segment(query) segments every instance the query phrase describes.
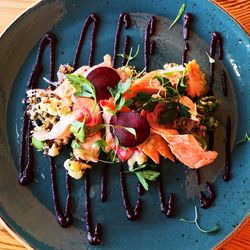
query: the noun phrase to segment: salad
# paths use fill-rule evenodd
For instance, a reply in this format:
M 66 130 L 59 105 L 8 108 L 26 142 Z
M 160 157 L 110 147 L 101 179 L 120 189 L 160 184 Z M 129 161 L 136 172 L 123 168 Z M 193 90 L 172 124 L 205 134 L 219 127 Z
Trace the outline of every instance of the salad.
M 103 62 L 92 67 L 85 66 L 75 69 L 69 65 L 60 65 L 58 72 L 58 82 L 52 82 L 46 79 L 52 87 L 45 89 L 31 89 L 27 91 L 27 112 L 33 125 L 32 136 L 32 145 L 44 154 L 53 157 L 58 156 L 63 146 L 67 145 L 71 146 L 71 152 L 64 164 L 70 176 L 79 180 L 94 163 L 101 162 L 109 163 L 126 162 L 128 166 L 128 171 L 136 174 L 143 187 L 148 191 L 148 181 L 155 181 L 160 174 L 157 166 L 160 162 L 161 157 L 166 158 L 173 162 L 180 162 L 192 169 L 198 169 L 211 163 L 217 158 L 218 152 L 207 150 L 207 134 L 218 126 L 218 122 L 214 117 L 214 112 L 219 105 L 219 101 L 216 97 L 207 95 L 207 87 L 205 76 L 197 62 L 193 60 L 184 65 L 178 65 L 174 63 L 167 63 L 160 69 L 149 72 L 142 71 L 138 72 L 135 67 L 128 65 L 133 57 L 129 54 L 127 65 L 117 68 L 112 67 L 112 59 L 110 55 L 105 55 Z

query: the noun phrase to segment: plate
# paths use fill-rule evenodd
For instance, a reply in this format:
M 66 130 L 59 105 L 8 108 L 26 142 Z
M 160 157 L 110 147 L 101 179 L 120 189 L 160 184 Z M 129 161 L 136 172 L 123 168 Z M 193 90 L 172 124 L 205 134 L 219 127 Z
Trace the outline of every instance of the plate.
M 243 136 L 249 130 L 250 122 L 249 94 L 250 88 L 247 82 L 250 71 L 247 61 L 250 51 L 249 38 L 231 18 L 211 3 L 192 0 L 188 1 L 186 11 L 193 14 L 192 31 L 190 42 L 191 49 L 188 57 L 196 59 L 207 74 L 209 65 L 206 55 L 212 32 L 217 31 L 221 33 L 223 38 L 224 56 L 222 61 L 216 59 L 215 92 L 222 100 L 222 105 L 217 115 L 221 125 L 216 134 L 215 148 L 220 152 L 220 159 L 212 166 L 203 171 L 203 182 L 210 180 L 216 188 L 217 197 L 211 208 L 206 210 L 199 208 L 200 222 L 206 229 L 216 224 L 220 224 L 220 232 L 211 235 L 203 234 L 193 225 L 181 222 L 180 218 L 193 218 L 195 205 L 199 207 L 198 193 L 205 188 L 204 184 L 200 186 L 195 185 L 195 175 L 181 165 L 173 166 L 167 161 L 162 162 L 164 185 L 167 196 L 172 191 L 175 195 L 176 216 L 170 219 L 160 212 L 157 184 L 151 185 L 150 191 L 141 197 L 143 204 L 142 217 L 136 221 L 127 221 L 121 199 L 118 167 L 110 167 L 108 191 L 108 200 L 104 203 L 100 202 L 100 166 L 95 166 L 91 172 L 91 204 L 93 209 L 94 223 L 99 222 L 103 225 L 103 242 L 100 247 L 89 245 L 86 236 L 84 209 L 84 180 L 73 181 L 74 225 L 66 229 L 61 228 L 55 219 L 52 199 L 48 160 L 37 152 L 36 157 L 36 179 L 31 185 L 25 187 L 18 185 L 18 160 L 23 109 L 22 98 L 36 57 L 39 39 L 48 31 L 55 33 L 58 38 L 56 57 L 56 67 L 63 63 L 72 63 L 80 32 L 84 22 L 90 13 L 96 12 L 101 20 L 97 35 L 94 63 L 99 63 L 106 53 L 113 54 L 113 46 L 118 17 L 121 12 L 129 13 L 132 21 L 129 29 L 122 31 L 122 38 L 126 34 L 132 37 L 131 47 L 141 46 L 141 52 L 133 63 L 139 70 L 143 68 L 143 50 L 144 33 L 150 16 L 155 15 L 158 21 L 155 35 L 150 38 L 156 41 L 156 54 L 150 57 L 150 69 L 159 68 L 167 61 L 181 63 L 181 55 L 183 48 L 182 26 L 178 23 L 169 32 L 168 28 L 183 2 L 154 0 L 146 1 L 127 1 L 122 4 L 117 1 L 73 1 L 42 1 L 22 15 L 2 36 L 0 42 L 0 103 L 0 111 L 3 118 L 0 122 L 0 157 L 1 161 L 0 174 L 0 214 L 14 230 L 36 249 L 179 249 L 209 249 L 227 236 L 240 222 L 249 211 L 250 205 L 249 172 L 249 143 L 234 148 L 232 156 L 232 178 L 227 184 L 222 178 L 224 164 L 225 130 L 227 116 L 230 115 L 232 120 L 232 143 Z M 58 187 L 62 204 L 64 203 L 66 195 L 64 178 L 65 174 L 62 164 L 62 159 L 58 159 Z M 221 88 L 220 75 L 222 68 L 226 71 L 228 77 L 229 91 L 228 99 L 223 97 Z M 137 180 L 131 176 L 127 176 L 132 204 L 138 197 L 136 190 Z M 80 60 L 80 64 L 88 64 L 90 32 L 88 32 Z M 47 48 L 43 57 L 43 69 L 42 76 L 49 77 L 49 52 Z M 38 86 L 46 86 L 41 78 Z

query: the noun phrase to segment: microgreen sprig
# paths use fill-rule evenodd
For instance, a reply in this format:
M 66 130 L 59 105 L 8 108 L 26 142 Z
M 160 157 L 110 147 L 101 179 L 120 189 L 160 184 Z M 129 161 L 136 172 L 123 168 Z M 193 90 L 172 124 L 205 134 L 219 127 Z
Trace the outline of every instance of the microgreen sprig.
M 122 95 L 130 88 L 131 84 L 131 79 L 129 78 L 124 82 L 120 81 L 116 87 L 115 89 L 108 87 L 108 89 L 111 95 L 114 99 L 114 101 L 116 108 L 116 112 L 117 112 L 122 109 L 122 107 L 126 104 L 126 100 L 125 99 Z
M 237 142 L 236 141 L 236 145 L 242 144 L 246 142 L 250 142 L 250 137 L 247 132 L 244 137 L 245 138 L 243 138 Z
M 195 207 L 195 216 L 194 220 L 189 220 L 181 218 L 180 221 L 184 221 L 183 222 L 195 224 L 199 231 L 203 232 L 201 233 L 206 233 L 206 234 L 210 233 L 214 233 L 218 231 L 219 229 L 219 225 L 216 225 L 211 228 L 212 229 L 206 230 L 202 228 L 201 227 L 198 222 L 198 210 L 196 206 Z
M 140 44 L 139 46 L 138 44 L 137 49 L 134 55 L 132 55 L 133 51 L 133 48 L 130 49 L 129 55 L 125 54 L 117 54 L 117 56 L 119 56 L 123 58 L 127 59 L 126 65 L 123 67 L 127 67 L 128 66 L 130 61 L 134 59 L 138 54 L 140 49 Z
M 77 97 L 86 97 L 93 98 L 95 101 L 95 105 L 93 108 L 93 113 L 96 107 L 97 103 L 96 91 L 95 88 L 91 82 L 87 80 L 84 76 L 80 75 L 67 74 L 66 76 L 69 81 L 75 89 L 75 91 L 74 95 Z
M 178 12 L 178 13 L 175 19 L 172 23 L 169 28 L 169 30 L 173 27 L 180 18 L 184 12 L 186 7 L 186 6 L 185 2 L 184 5 L 183 3 L 179 11 Z
M 86 137 L 86 135 L 89 131 L 87 126 L 85 124 L 85 118 L 83 122 L 76 121 L 72 122 L 71 126 L 70 127 L 70 132 L 74 134 L 74 135 L 80 142 L 84 142 Z

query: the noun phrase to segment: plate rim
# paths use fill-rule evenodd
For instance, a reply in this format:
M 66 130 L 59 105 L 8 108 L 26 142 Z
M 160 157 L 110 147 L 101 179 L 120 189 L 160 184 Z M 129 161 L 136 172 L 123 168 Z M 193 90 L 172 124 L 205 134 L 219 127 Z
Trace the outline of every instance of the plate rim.
M 8 35 L 18 23 L 22 21 L 23 18 L 25 18 L 32 12 L 41 6 L 45 5 L 43 4 L 48 4 L 50 0 L 38 0 L 26 9 L 15 18 L 3 31 L 0 35 L 0 45 L 2 42 Z M 27 249 L 33 249 L 32 244 L 27 241 L 27 240 L 23 238 L 21 234 L 17 233 L 15 228 L 11 228 L 8 224 L 11 219 L 6 216 L 2 213 L 3 209 L 1 207 L 0 210 L 0 222 L 9 233 L 19 242 L 24 245 Z M 240 221 L 238 226 L 233 230 L 223 239 L 215 246 L 214 245 L 213 249 L 221 246 L 231 238 L 233 238 L 236 233 L 241 229 L 247 219 L 250 218 L 250 213 L 247 213 L 241 221 Z M 243 32 L 244 36 L 248 37 L 250 36 L 245 29 L 232 15 L 219 5 L 213 0 L 210 0 L 212 1 L 208 1 L 211 3 L 222 12 L 224 12 L 236 25 L 237 23 L 238 28 Z M 60 0 L 58 1 L 62 1 L 64 0 Z

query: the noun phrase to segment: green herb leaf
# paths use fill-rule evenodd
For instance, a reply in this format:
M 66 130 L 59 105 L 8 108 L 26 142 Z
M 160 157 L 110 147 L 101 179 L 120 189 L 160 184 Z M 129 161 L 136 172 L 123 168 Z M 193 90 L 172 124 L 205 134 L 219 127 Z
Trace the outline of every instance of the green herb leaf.
M 142 177 L 141 172 L 137 172 L 135 173 L 138 179 L 144 188 L 144 189 L 148 191 L 149 186 L 147 182 L 143 176 Z
M 155 98 L 153 98 L 150 94 L 142 92 L 140 92 L 136 95 L 138 96 L 133 97 L 133 101 L 138 102 L 139 105 L 141 105 L 141 108 L 144 110 L 149 110 L 150 112 L 154 112 L 153 111 L 155 107 L 159 102 L 159 100 Z
M 131 80 L 129 77 L 124 83 L 120 81 L 118 84 L 118 89 L 121 94 L 123 94 L 130 88 L 131 84 Z
M 195 216 L 194 220 L 183 219 L 183 218 L 179 220 L 187 223 L 190 223 L 195 224 L 198 229 L 199 230 L 203 233 L 214 233 L 218 231 L 219 229 L 219 225 L 216 225 L 214 226 L 210 229 L 206 230 L 202 228 L 201 227 L 198 222 L 198 211 L 196 205 L 195 208 Z
M 138 172 L 142 175 L 140 176 L 142 176 L 146 179 L 152 181 L 158 180 L 157 179 L 160 174 L 158 171 L 150 170 L 145 170 L 143 171 Z
M 156 106 L 159 102 L 157 101 L 154 101 L 146 103 L 142 106 L 143 111 L 144 110 L 150 110 L 148 111 L 153 112 Z
M 92 148 L 97 147 L 99 148 L 99 152 L 101 150 L 106 153 L 106 149 L 107 143 L 104 139 L 100 139 L 100 140 L 95 141 L 92 146 Z
M 85 126 L 85 122 L 74 121 L 74 123 L 73 121 L 70 128 L 70 132 L 74 134 L 75 136 L 80 142 L 84 142 L 85 140 L 86 135 L 88 131 L 88 129 L 86 125 Z
M 97 132 L 103 129 L 103 128 L 111 126 L 110 124 L 99 124 L 95 126 L 90 130 L 90 132 L 88 133 L 92 134 Z
M 137 166 L 131 170 L 127 171 L 129 172 L 133 172 L 143 169 L 148 168 L 153 169 L 157 169 L 158 166 L 153 164 L 145 163 L 142 164 L 138 166 Z
M 75 149 L 80 149 L 81 147 L 79 143 L 75 140 L 72 140 L 71 145 L 72 148 Z
M 175 19 L 171 25 L 170 24 L 169 31 L 171 29 L 180 18 L 184 12 L 186 7 L 186 4 L 182 4 L 182 5 Z
M 107 159 L 108 159 L 111 161 L 109 162 L 116 163 L 120 162 L 119 158 L 117 156 L 117 152 L 113 151 L 115 150 L 110 150 L 107 154 Z
M 129 170 L 129 172 L 133 172 L 146 168 L 148 166 L 145 162 L 144 164 L 142 164 L 136 167 L 131 170 Z
M 206 51 L 206 55 L 208 56 L 209 62 L 211 64 L 215 63 L 215 60 L 211 57 L 210 56 Z
M 243 138 L 237 142 L 236 141 L 236 145 L 238 145 L 246 142 L 250 142 L 250 136 L 248 136 L 248 133 L 246 133 L 244 138 Z
M 121 96 L 130 88 L 131 83 L 131 79 L 128 79 L 124 82 L 120 81 L 117 85 L 115 89 L 108 87 L 108 89 L 114 99 L 114 102 L 116 106 L 116 112 L 120 110 L 126 103 L 125 102 L 125 98 Z
M 141 103 L 145 103 L 151 100 L 152 96 L 150 94 L 143 92 L 139 92 L 134 98 L 133 96 L 133 100 L 136 101 L 140 102 Z
M 188 85 L 187 84 L 187 80 L 185 76 L 183 76 L 179 78 L 177 85 L 177 87 L 176 87 L 179 94 L 180 95 L 184 94 L 185 91 Z
M 162 124 L 173 123 L 173 121 L 174 121 L 177 109 L 177 102 L 170 102 L 168 103 L 167 103 L 165 111 L 162 111 L 160 114 L 159 118 L 159 122 Z
M 92 98 L 97 102 L 96 96 L 96 92 L 94 87 L 91 82 L 88 81 L 84 76 L 80 75 L 67 74 L 66 76 L 70 83 L 72 84 L 76 91 L 75 91 L 74 95 L 78 97 L 88 97 Z M 95 107 L 94 108 L 95 110 Z
M 165 77 L 160 76 L 156 76 L 152 78 L 158 80 L 161 86 L 166 87 L 167 86 L 172 87 L 172 85 L 169 79 Z
M 117 111 L 121 110 L 125 103 L 125 98 L 123 97 L 122 96 L 116 108 L 116 112 Z
M 138 166 L 131 170 L 125 171 L 126 172 L 135 173 L 137 177 L 143 186 L 145 190 L 148 190 L 149 185 L 148 184 L 147 180 L 151 181 L 155 181 L 158 177 L 161 174 L 157 171 L 153 169 L 157 169 L 157 165 L 146 163 L 145 163 Z
M 125 106 L 130 107 L 133 103 L 134 102 L 131 98 L 131 100 L 127 100 L 124 105 Z
M 36 138 L 32 137 L 32 144 L 38 151 L 42 151 L 43 149 L 46 145 L 46 143 L 42 141 L 37 140 Z
M 115 98 L 116 94 L 117 94 L 116 89 L 112 89 L 111 87 L 107 87 L 107 89 L 110 93 L 113 98 Z
M 178 91 L 171 86 L 167 86 L 166 89 L 169 97 L 173 98 L 174 97 L 179 96 Z
M 190 118 L 191 117 L 191 113 L 188 111 L 190 110 L 189 107 L 186 106 L 178 102 L 177 104 L 179 109 L 180 115 L 183 117 Z
M 114 102 L 117 103 L 117 102 L 121 96 L 121 93 L 119 92 L 115 95 L 114 100 Z

